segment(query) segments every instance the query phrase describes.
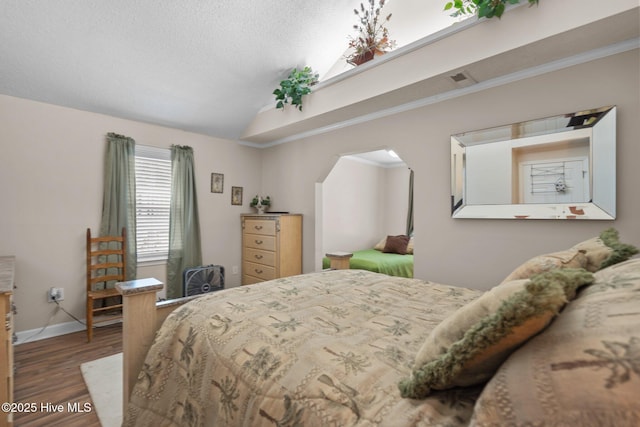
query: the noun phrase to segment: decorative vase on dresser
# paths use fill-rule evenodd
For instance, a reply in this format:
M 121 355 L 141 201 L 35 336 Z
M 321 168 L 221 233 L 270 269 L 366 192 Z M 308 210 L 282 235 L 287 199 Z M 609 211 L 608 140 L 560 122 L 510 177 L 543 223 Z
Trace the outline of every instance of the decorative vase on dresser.
M 12 296 L 14 285 L 14 275 L 15 257 L 11 256 L 0 256 L 0 315 L 5 322 L 0 329 L 0 403 L 12 405 L 13 399 L 13 315 L 16 311 L 12 301 Z M 13 426 L 13 412 L 4 410 L 0 412 L 0 427 L 9 426 Z
M 259 215 L 245 214 L 241 215 L 242 233 L 242 285 L 247 285 L 277 278 L 290 276 L 302 273 L 302 214 L 272 214 L 268 213 Z

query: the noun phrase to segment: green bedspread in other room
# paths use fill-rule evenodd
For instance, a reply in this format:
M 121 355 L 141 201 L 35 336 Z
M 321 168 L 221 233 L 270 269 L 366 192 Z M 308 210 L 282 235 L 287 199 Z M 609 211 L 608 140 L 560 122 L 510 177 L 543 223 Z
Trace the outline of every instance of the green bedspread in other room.
M 386 253 L 373 249 L 365 249 L 367 250 L 353 251 L 353 256 L 350 260 L 350 269 L 361 269 L 393 276 L 413 278 L 413 265 L 414 257 L 412 254 L 402 255 L 391 253 Z M 330 261 L 326 256 L 323 260 L 323 268 L 330 268 Z

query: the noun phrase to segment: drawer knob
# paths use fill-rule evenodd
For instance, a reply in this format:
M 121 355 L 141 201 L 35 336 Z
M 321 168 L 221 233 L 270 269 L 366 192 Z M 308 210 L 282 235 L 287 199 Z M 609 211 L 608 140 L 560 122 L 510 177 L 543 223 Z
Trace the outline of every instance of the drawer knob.
M 256 244 L 260 245 L 264 242 L 261 240 L 257 240 L 256 238 L 255 242 Z
M 261 258 L 262 260 L 263 256 L 259 254 L 255 254 L 254 256 L 255 258 L 260 260 Z
M 253 227 L 257 230 L 262 230 L 263 226 L 259 225 L 257 225 Z
M 258 274 L 262 274 L 263 272 L 263 270 L 259 269 L 255 269 L 254 271 Z

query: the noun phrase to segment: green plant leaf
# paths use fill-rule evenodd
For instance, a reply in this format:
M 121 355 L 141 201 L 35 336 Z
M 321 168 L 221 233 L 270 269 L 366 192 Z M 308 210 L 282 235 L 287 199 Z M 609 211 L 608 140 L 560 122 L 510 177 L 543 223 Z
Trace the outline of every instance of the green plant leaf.
M 295 68 L 290 72 L 288 78 L 280 82 L 280 88 L 275 89 L 273 93 L 276 97 L 276 108 L 283 108 L 289 101 L 300 110 L 302 110 L 302 96 L 309 94 L 311 90 L 310 86 L 317 83 L 319 75 L 313 72 L 312 67 L 306 66 L 299 70 Z
M 445 3 L 445 10 L 456 10 L 450 15 L 454 17 L 470 14 L 469 15 L 475 14 L 479 18 L 485 17 L 489 19 L 493 17 L 500 18 L 504 12 L 507 3 L 512 5 L 520 3 L 521 0 L 456 0 Z M 540 0 L 527 0 L 530 6 L 537 5 Z

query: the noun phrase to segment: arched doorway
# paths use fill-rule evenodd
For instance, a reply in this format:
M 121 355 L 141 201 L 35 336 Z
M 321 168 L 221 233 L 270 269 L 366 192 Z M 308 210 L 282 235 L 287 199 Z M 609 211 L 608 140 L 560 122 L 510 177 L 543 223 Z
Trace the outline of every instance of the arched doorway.
M 407 229 L 407 218 L 409 207 L 409 183 L 410 171 L 406 163 L 389 149 L 380 149 L 366 152 L 347 154 L 339 157 L 325 178 L 316 184 L 316 270 L 322 270 L 322 259 L 327 252 L 360 250 L 374 247 L 379 240 L 387 235 L 405 234 Z

